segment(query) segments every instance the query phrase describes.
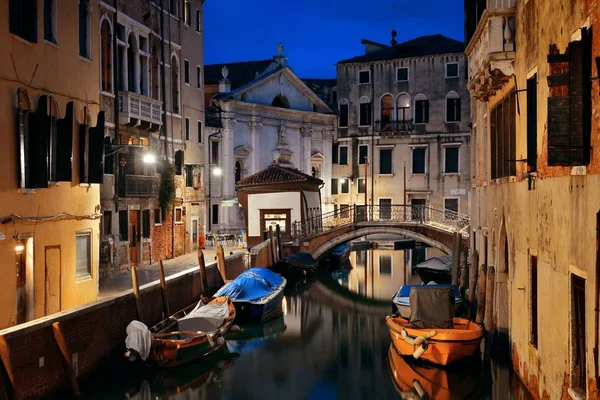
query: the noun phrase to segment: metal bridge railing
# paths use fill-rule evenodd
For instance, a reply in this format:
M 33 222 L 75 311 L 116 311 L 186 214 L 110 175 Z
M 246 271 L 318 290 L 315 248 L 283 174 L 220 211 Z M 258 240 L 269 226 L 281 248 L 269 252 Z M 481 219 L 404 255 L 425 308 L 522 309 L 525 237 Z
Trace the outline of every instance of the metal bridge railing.
M 292 223 L 292 238 L 297 239 L 302 239 L 320 234 L 329 230 L 351 224 L 370 223 L 402 222 L 435 226 L 445 229 L 460 232 L 470 225 L 469 217 L 450 210 L 441 210 L 421 205 L 355 205 L 341 208 L 335 211 L 309 218 L 304 221 L 296 221 Z

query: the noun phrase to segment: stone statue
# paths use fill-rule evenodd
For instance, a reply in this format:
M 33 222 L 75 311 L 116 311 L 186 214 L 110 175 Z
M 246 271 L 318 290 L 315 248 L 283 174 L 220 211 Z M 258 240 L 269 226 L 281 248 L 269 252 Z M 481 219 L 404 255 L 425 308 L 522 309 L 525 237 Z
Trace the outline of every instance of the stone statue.
M 283 44 L 280 42 L 277 47 L 277 50 L 278 56 L 282 56 L 284 47 L 283 48 Z
M 280 128 L 279 135 L 279 143 L 283 143 L 285 142 L 286 128 L 285 124 L 282 124 Z

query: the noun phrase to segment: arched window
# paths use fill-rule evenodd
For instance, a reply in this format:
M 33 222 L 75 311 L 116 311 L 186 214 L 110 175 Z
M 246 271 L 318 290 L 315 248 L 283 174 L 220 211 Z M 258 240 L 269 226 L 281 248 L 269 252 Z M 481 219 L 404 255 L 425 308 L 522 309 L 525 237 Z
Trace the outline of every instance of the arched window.
M 461 103 L 459 95 L 455 92 L 451 90 L 446 97 L 446 111 L 445 109 L 446 117 L 446 122 L 459 122 L 461 119 Z
M 370 100 L 366 97 L 361 97 L 359 103 L 359 126 L 371 126 L 371 104 Z
M 91 44 L 90 37 L 90 29 L 91 25 L 90 16 L 89 0 L 79 0 L 78 12 L 79 34 L 79 55 L 86 58 L 90 59 L 90 48 Z
M 159 68 L 158 51 L 157 46 L 152 46 L 151 63 L 151 70 L 152 92 L 152 99 L 159 100 L 160 91 L 159 72 Z
M 135 36 L 133 33 L 130 33 L 128 41 L 127 56 L 128 90 L 131 92 L 139 92 L 136 89 L 136 74 L 135 74 L 137 59 L 137 52 Z
M 101 91 L 112 93 L 112 51 L 111 28 L 109 23 L 106 19 L 102 21 L 101 30 Z
M 235 166 L 235 183 L 236 183 L 241 180 L 241 174 L 242 170 L 241 165 L 239 161 L 236 161 Z
M 411 111 L 411 104 L 410 97 L 407 93 L 403 93 L 398 96 L 396 105 L 397 111 L 396 115 L 397 117 L 397 121 L 402 122 L 406 122 L 412 120 Z
M 414 114 L 415 123 L 419 124 L 420 123 L 425 123 L 429 122 L 429 102 L 424 94 L 418 94 L 415 98 L 415 116 Z
M 173 54 L 171 61 L 171 80 L 172 102 L 172 112 L 175 114 L 180 114 L 179 99 L 179 63 L 177 57 Z
M 312 174 L 311 172 L 312 177 L 316 177 L 316 175 L 317 175 L 315 166 L 313 166 L 312 169 Z
M 273 99 L 273 100 L 271 105 L 275 107 L 286 108 L 290 108 L 289 102 L 285 96 L 279 95 Z
M 389 123 L 393 120 L 393 99 L 391 95 L 387 94 L 381 98 L 381 122 L 383 126 Z
M 339 127 L 348 127 L 349 101 L 345 98 L 340 100 L 338 107 L 339 107 Z

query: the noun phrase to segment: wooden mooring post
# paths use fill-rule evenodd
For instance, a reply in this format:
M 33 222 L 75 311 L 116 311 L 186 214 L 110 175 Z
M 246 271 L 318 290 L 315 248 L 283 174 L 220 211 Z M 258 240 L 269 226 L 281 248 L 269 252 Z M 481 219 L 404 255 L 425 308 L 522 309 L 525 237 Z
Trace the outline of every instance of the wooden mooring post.
M 478 276 L 477 289 L 477 308 L 475 322 L 481 325 L 483 324 L 484 315 L 485 311 L 486 295 L 486 273 L 487 269 L 485 264 L 481 264 L 479 268 Z
M 60 322 L 54 322 L 52 325 L 54 338 L 59 348 L 61 354 L 61 358 L 65 373 L 70 386 L 73 393 L 76 397 L 80 396 L 80 390 L 78 385 L 76 368 L 73 364 L 73 356 L 69 350 L 67 342 L 61 328 Z
M 225 261 L 224 250 L 222 245 L 217 245 L 216 251 L 217 259 L 217 267 L 224 283 L 230 282 L 227 278 Z
M 472 306 L 474 301 L 477 288 L 478 274 L 479 256 L 477 250 L 474 250 L 472 253 L 471 263 L 469 271 L 469 286 L 468 299 L 467 297 L 469 307 L 467 316 L 470 318 L 472 317 Z
M 139 289 L 139 284 L 137 272 L 137 268 L 134 264 L 131 268 L 133 290 L 136 302 L 136 312 L 138 321 L 143 322 L 143 318 L 142 309 L 141 299 Z
M 281 237 L 281 229 L 279 224 L 277 224 L 276 227 L 276 237 L 277 247 L 278 257 L 278 261 L 282 258 L 283 254 L 282 242 Z
M 452 256 L 452 260 L 451 279 L 453 285 L 458 285 L 458 278 L 460 258 L 461 248 L 461 237 L 459 232 L 456 232 L 454 236 Z
M 494 298 L 495 286 L 495 266 L 490 266 L 487 271 L 486 287 L 485 312 L 484 327 L 488 334 L 492 332 L 494 328 L 493 317 Z
M 198 257 L 199 271 L 200 279 L 201 291 L 204 296 L 207 296 L 207 283 L 206 268 L 204 255 L 202 250 L 198 250 L 197 257 Z
M 274 266 L 278 263 L 277 249 L 273 232 L 273 230 L 272 226 L 269 226 L 269 241 L 270 241 L 269 245 L 270 245 L 272 265 L 270 266 Z
M 168 298 L 166 283 L 164 269 L 163 261 L 159 259 L 158 266 L 161 291 L 163 307 L 163 318 L 168 318 L 171 314 L 169 309 Z

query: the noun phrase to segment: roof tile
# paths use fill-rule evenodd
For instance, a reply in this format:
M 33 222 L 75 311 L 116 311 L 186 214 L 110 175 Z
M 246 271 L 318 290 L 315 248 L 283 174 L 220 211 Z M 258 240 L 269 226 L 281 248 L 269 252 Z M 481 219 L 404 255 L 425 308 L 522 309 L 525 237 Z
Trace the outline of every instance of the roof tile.
M 244 178 L 237 182 L 236 187 L 242 187 L 280 183 L 303 182 L 319 185 L 324 184 L 322 180 L 311 176 L 300 171 L 294 168 L 280 166 L 274 164 L 265 169 L 245 178 Z

